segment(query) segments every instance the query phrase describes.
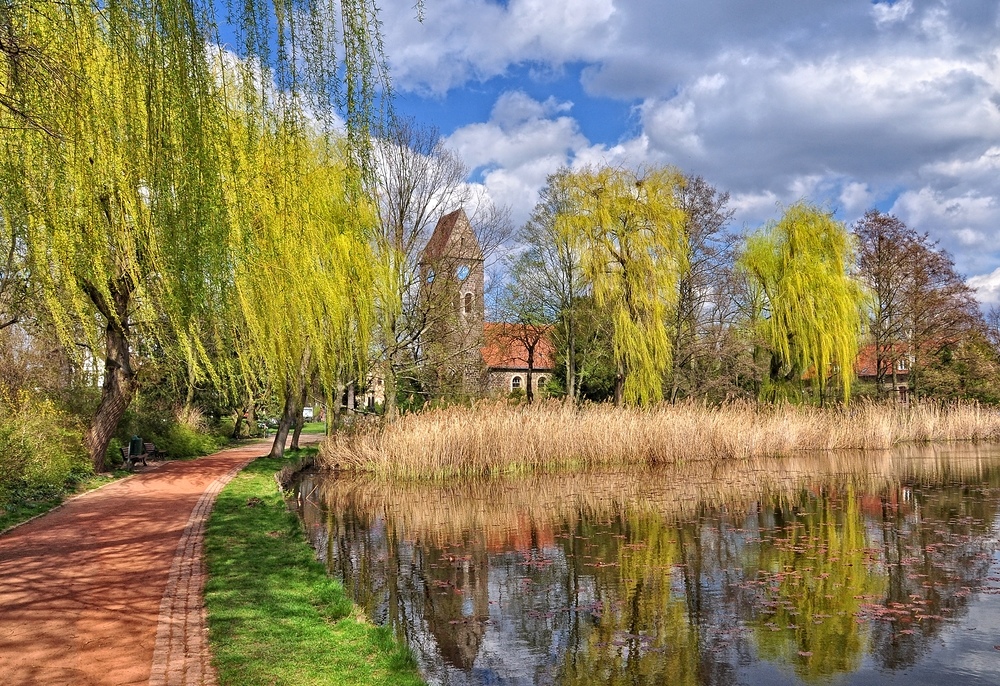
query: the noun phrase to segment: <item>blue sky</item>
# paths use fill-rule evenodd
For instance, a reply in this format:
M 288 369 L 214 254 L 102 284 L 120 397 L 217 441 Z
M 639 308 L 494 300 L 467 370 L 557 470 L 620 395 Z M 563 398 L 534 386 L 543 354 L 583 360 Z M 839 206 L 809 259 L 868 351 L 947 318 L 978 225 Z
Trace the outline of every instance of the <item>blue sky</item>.
M 778 215 L 781 207 L 802 198 L 833 209 L 849 223 L 871 206 L 894 213 L 914 229 L 930 233 L 953 257 L 984 303 L 1000 302 L 1000 3 L 995 0 L 772 0 L 768 2 L 615 0 L 425 0 L 424 22 L 415 20 L 414 0 L 384 0 L 380 5 L 387 53 L 400 111 L 438 128 L 474 173 L 470 179 L 498 203 L 510 206 L 515 223 L 526 220 L 546 176 L 561 165 L 620 164 L 632 166 L 673 164 L 730 192 L 736 228 L 753 228 Z

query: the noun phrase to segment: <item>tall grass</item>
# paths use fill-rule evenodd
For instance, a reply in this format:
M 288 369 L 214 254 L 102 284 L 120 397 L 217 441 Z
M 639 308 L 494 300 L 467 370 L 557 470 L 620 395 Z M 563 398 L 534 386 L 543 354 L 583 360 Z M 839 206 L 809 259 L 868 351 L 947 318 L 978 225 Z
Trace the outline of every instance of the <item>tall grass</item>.
M 804 488 L 821 488 L 833 493 L 852 487 L 859 494 L 885 493 L 901 484 L 939 485 L 969 478 L 983 480 L 991 473 L 995 448 L 967 443 L 960 448 L 936 444 L 899 446 L 890 451 L 799 453 L 791 456 L 668 465 L 647 471 L 629 470 L 566 471 L 444 481 L 387 479 L 371 476 L 318 479 L 310 498 L 320 498 L 328 512 L 383 518 L 410 540 L 427 541 L 438 547 L 460 544 L 471 530 L 491 545 L 523 530 L 527 521 L 542 529 L 561 519 L 571 531 L 581 518 L 601 522 L 615 517 L 652 514 L 672 521 L 697 517 L 706 506 L 743 513 L 760 500 L 771 500 L 784 506 L 798 505 Z
M 391 476 L 443 478 L 456 475 L 521 473 L 575 467 L 635 467 L 700 460 L 726 460 L 789 455 L 800 451 L 833 450 L 884 450 L 903 443 L 950 441 L 994 441 L 1000 439 L 1000 412 L 974 404 L 889 406 L 869 403 L 831 409 L 789 406 L 760 406 L 742 402 L 715 408 L 693 403 L 676 405 L 663 404 L 647 408 L 618 408 L 607 405 L 574 406 L 553 401 L 530 406 L 483 402 L 470 408 L 452 407 L 405 415 L 393 424 L 361 423 L 352 432 L 333 435 L 322 445 L 319 462 L 322 466 Z

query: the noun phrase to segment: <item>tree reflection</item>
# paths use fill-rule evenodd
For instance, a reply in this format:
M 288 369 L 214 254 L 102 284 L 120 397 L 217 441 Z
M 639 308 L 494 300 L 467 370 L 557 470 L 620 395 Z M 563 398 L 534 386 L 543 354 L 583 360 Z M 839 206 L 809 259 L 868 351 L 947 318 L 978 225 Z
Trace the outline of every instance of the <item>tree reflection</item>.
M 965 613 L 991 566 L 1000 480 L 995 463 L 981 458 L 950 464 L 936 456 L 927 460 L 832 460 L 811 471 L 807 460 L 761 463 L 645 473 L 574 475 L 440 485 L 338 479 L 319 481 L 320 498 L 302 498 L 299 507 L 317 550 L 372 617 L 395 627 L 410 643 L 430 680 L 447 684 L 732 684 L 745 681 L 745 669 L 759 660 L 789 666 L 803 683 L 858 671 L 866 654 L 882 669 L 897 670 L 918 664 L 944 626 Z

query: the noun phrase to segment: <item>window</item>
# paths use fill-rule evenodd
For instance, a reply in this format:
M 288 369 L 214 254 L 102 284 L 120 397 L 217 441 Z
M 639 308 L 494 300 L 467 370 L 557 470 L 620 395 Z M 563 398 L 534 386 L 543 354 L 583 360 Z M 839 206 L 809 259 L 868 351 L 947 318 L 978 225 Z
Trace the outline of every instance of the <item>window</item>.
M 511 380 L 511 389 L 516 390 L 521 388 L 522 380 L 520 376 L 514 376 Z
M 473 293 L 466 293 L 464 297 L 464 314 L 471 314 L 473 306 Z
M 460 265 L 456 271 L 456 276 L 460 281 L 464 281 L 468 276 L 470 272 L 470 269 L 468 265 Z
M 544 388 L 546 381 L 546 377 L 544 376 L 539 376 L 538 379 L 537 383 L 537 387 L 540 391 Z

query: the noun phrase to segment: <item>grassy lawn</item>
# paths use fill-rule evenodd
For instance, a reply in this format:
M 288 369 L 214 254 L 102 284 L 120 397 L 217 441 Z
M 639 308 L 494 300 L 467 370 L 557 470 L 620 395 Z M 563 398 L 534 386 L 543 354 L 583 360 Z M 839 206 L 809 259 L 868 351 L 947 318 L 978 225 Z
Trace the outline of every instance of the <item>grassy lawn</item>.
M 416 685 L 422 683 L 408 650 L 396 641 L 389 630 L 358 619 L 356 609 L 338 582 L 328 577 L 306 542 L 297 517 L 286 509 L 273 475 L 291 460 L 260 459 L 249 464 L 220 494 L 208 523 L 205 545 L 208 574 L 206 597 L 211 647 L 219 673 L 219 684 L 360 685 Z
M 326 423 L 324 422 L 314 422 L 308 421 L 303 424 L 302 434 L 321 434 L 325 433 Z

